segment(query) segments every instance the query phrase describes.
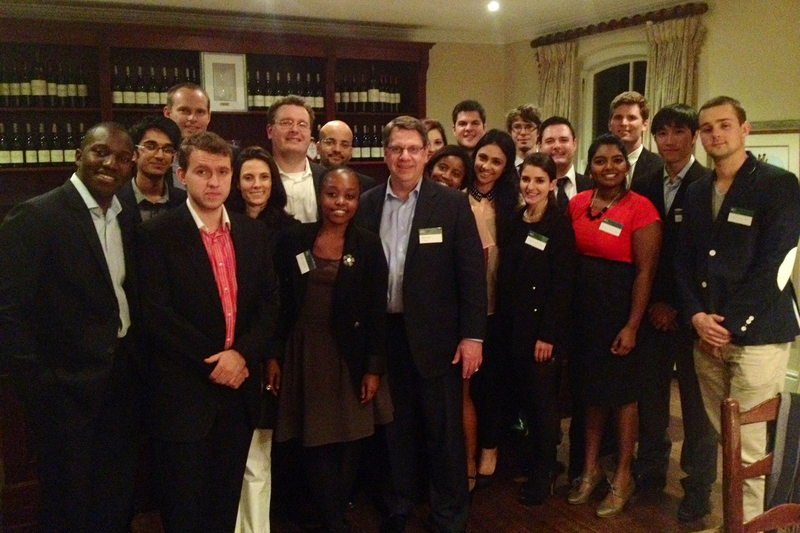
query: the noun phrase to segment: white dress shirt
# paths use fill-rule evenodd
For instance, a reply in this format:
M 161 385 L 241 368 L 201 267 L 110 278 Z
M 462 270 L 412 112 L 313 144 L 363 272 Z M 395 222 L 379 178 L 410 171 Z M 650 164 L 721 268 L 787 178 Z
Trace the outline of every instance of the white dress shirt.
M 279 168 L 280 177 L 286 191 L 287 199 L 286 212 L 292 215 L 298 220 L 303 223 L 316 222 L 318 218 L 318 212 L 316 195 L 311 168 L 308 159 L 305 159 L 305 169 L 300 172 L 288 173 Z

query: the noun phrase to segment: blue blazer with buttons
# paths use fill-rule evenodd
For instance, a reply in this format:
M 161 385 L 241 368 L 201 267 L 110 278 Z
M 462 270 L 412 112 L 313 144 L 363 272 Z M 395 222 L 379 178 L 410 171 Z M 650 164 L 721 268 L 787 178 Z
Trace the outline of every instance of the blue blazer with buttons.
M 789 172 L 759 161 L 749 152 L 723 201 L 718 217 L 714 221 L 712 213 L 712 190 L 716 175 L 712 173 L 698 180 L 688 188 L 684 204 L 683 220 L 675 267 L 686 319 L 699 312 L 714 313 L 724 317 L 722 324 L 732 335 L 734 345 L 757 345 L 790 342 L 800 333 L 800 327 L 793 287 L 790 278 L 800 234 L 800 186 L 796 177 Z

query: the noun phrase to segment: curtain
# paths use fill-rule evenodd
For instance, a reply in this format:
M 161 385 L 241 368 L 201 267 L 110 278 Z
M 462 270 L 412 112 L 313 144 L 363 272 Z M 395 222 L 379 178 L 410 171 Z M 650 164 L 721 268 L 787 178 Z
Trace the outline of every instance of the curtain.
M 539 104 L 542 111 L 542 117 L 557 115 L 573 120 L 576 109 L 576 100 L 578 84 L 577 65 L 577 42 L 573 41 L 539 47 L 536 53 L 539 66 L 540 87 Z

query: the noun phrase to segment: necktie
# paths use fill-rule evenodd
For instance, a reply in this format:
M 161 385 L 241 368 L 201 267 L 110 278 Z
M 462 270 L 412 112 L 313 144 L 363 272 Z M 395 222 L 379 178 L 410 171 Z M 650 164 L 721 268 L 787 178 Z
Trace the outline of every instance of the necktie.
M 557 192 L 556 197 L 559 208 L 565 212 L 569 202 L 569 199 L 566 193 L 565 188 L 568 182 L 569 181 L 567 177 L 562 177 L 557 180 Z

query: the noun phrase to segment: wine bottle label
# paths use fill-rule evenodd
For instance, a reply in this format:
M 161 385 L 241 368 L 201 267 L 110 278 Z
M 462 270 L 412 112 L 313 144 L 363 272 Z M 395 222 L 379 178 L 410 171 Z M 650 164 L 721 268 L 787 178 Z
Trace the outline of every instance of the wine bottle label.
M 352 154 L 351 159 L 361 159 L 362 154 L 362 150 L 361 147 L 353 147 L 352 150 Z
M 23 164 L 24 162 L 24 154 L 22 150 L 11 150 L 10 157 L 11 155 L 11 163 L 14 164 Z
M 138 91 L 134 93 L 135 95 L 135 104 L 140 105 L 147 105 L 148 101 L 147 93 L 145 92 L 140 92 Z
M 78 88 L 77 84 L 72 83 L 67 85 L 67 95 L 70 97 L 77 97 L 78 95 Z
M 368 94 L 367 95 L 369 104 L 370 103 L 376 103 L 380 101 L 380 93 L 379 89 L 375 88 L 372 88 L 368 90 Z
M 160 101 L 160 97 L 158 92 L 148 92 L 147 95 L 147 104 L 150 105 L 159 105 Z
M 123 103 L 127 105 L 131 105 L 136 104 L 136 93 L 132 91 L 124 91 L 123 94 Z
M 370 149 L 370 157 L 373 159 L 378 159 L 381 157 L 380 154 L 380 147 L 378 146 L 372 146 Z
M 379 146 L 379 158 L 382 159 L 384 158 L 385 154 L 384 148 L 381 144 L 381 146 Z
M 57 87 L 57 95 L 62 98 L 66 98 L 68 96 L 67 85 L 65 84 L 58 84 Z
M 395 99 L 394 104 L 398 106 L 400 105 L 401 101 L 401 94 L 400 92 L 396 92 L 395 95 Z
M 52 82 L 48 82 L 47 85 L 47 94 L 49 95 L 56 96 L 58 95 L 57 84 L 58 83 Z
M 0 82 L 0 96 L 9 96 L 10 94 L 10 90 L 9 83 L 7 82 Z
M 66 149 L 63 151 L 64 155 L 64 162 L 67 163 L 74 163 L 76 158 L 76 150 L 74 149 Z
M 12 164 L 11 155 L 11 151 L 7 150 L 0 150 L 0 166 L 8 165 Z
M 380 103 L 387 103 L 389 99 L 389 94 L 385 91 L 380 91 L 379 95 L 379 99 Z
M 264 96 L 264 106 L 266 107 L 270 107 L 274 103 L 277 98 L 275 95 L 271 95 L 269 94 Z
M 112 92 L 112 101 L 114 105 L 120 105 L 124 103 L 123 94 L 123 93 L 124 92 L 116 90 Z
M 254 105 L 259 108 L 262 108 L 266 106 L 265 97 L 263 94 L 258 94 L 254 95 Z
M 31 81 L 31 94 L 34 96 L 47 96 L 47 82 L 42 79 L 35 79 Z
M 250 94 L 248 94 L 247 99 L 247 103 L 249 108 L 253 108 L 255 99 L 254 100 L 254 95 Z
M 81 97 L 88 97 L 88 85 L 84 83 L 79 83 L 77 87 L 78 89 L 78 96 Z
M 22 82 L 20 85 L 20 94 L 23 96 L 29 96 L 32 94 L 31 83 L 29 82 Z
M 339 91 L 334 92 L 335 104 L 337 104 L 341 103 L 341 92 Z
M 315 96 L 314 99 L 314 107 L 319 109 L 323 109 L 324 107 L 324 97 L 322 96 Z
M 37 152 L 37 150 L 25 150 L 24 154 L 25 158 L 25 163 L 30 164 L 34 164 L 38 163 Z
M 351 91 L 350 94 L 350 103 L 358 103 L 359 101 L 359 92 L 357 91 Z
M 359 91 L 358 94 L 358 102 L 361 103 L 366 103 L 369 101 L 368 98 L 368 92 L 366 91 Z
M 59 163 L 59 164 L 64 162 L 64 151 L 60 149 L 52 149 L 49 154 L 50 156 L 50 161 L 53 163 Z
M 341 93 L 341 102 L 346 104 L 350 103 L 350 93 L 346 91 Z
M 41 163 L 51 163 L 50 150 L 48 149 L 45 150 L 38 150 L 37 152 L 38 162 Z
M 164 91 L 159 93 L 159 105 L 167 105 L 168 96 L 168 92 Z
M 9 85 L 10 96 L 19 96 L 20 94 L 20 84 L 17 82 L 11 82 Z

